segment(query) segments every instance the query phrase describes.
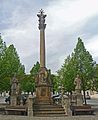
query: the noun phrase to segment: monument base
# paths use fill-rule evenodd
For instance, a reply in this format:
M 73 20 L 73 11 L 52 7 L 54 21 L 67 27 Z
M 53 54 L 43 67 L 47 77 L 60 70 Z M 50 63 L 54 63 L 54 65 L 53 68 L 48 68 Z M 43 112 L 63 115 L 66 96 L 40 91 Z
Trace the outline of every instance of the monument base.
M 71 105 L 74 106 L 83 106 L 83 95 L 80 93 L 75 93 L 73 94 L 72 94 L 70 98 L 71 98 Z
M 17 104 L 17 96 L 10 96 L 10 106 L 16 106 Z
M 52 104 L 53 102 L 52 103 L 51 93 L 52 87 L 50 77 L 50 73 L 51 75 L 50 70 L 48 70 L 44 67 L 42 68 L 40 68 L 39 74 L 38 74 L 36 82 L 36 98 L 35 102 L 38 104 Z
M 39 85 L 41 86 L 37 86 L 36 95 L 36 100 L 35 100 L 37 104 L 52 104 L 53 102 L 51 97 L 51 93 L 50 88 L 51 90 L 50 86 L 44 85 Z
M 80 93 L 81 94 L 77 94 L 77 106 L 83 106 L 83 95 Z

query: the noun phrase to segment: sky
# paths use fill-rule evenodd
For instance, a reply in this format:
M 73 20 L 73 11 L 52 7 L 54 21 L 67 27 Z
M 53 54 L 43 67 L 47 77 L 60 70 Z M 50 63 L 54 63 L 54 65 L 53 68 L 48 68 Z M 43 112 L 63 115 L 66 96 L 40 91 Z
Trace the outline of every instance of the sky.
M 64 60 L 67 56 L 73 52 L 76 45 L 79 37 L 83 40 L 85 47 L 90 53 L 95 61 L 98 63 L 98 0 L 0 0 L 0 32 L 4 41 L 6 42 L 7 46 L 14 44 L 15 47 L 20 58 L 22 64 L 24 64 L 26 69 L 26 73 L 29 73 L 34 64 L 38 61 L 39 61 L 39 48 L 40 42 L 38 24 L 38 19 L 37 15 L 40 9 L 43 9 L 46 15 L 47 15 L 46 20 L 45 38 L 46 42 L 46 66 L 49 70 L 50 68 L 53 74 L 54 73 L 61 68 L 61 66 L 64 62 Z

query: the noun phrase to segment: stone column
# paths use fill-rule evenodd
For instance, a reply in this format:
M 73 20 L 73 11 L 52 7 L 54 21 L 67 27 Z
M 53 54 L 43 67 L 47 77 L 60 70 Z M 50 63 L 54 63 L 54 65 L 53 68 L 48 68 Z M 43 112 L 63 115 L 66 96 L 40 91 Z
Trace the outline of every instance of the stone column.
M 40 67 L 44 68 L 45 66 L 45 27 L 46 29 L 45 19 L 46 15 L 42 14 L 44 13 L 42 9 L 41 9 L 38 15 L 37 13 L 38 18 L 39 16 L 39 23 L 40 37 Z
M 44 34 L 44 30 L 41 29 L 40 32 L 40 65 L 41 67 L 45 67 L 45 35 L 44 36 L 45 32 Z
M 51 85 L 52 87 L 50 77 L 50 72 L 51 71 L 47 70 L 45 63 L 45 27 L 46 29 L 45 19 L 46 15 L 44 13 L 42 9 L 41 9 L 39 13 L 38 15 L 37 13 L 37 15 L 39 19 L 39 23 L 40 37 L 40 69 L 37 76 L 36 77 L 36 104 L 52 104 L 51 91 Z

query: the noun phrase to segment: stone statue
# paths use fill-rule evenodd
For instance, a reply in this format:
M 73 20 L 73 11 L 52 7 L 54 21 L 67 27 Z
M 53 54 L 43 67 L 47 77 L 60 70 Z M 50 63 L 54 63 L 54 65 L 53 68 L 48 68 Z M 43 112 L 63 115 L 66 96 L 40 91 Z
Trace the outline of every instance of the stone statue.
M 38 18 L 39 16 L 39 29 L 45 29 L 46 25 L 45 23 L 45 19 L 46 15 L 44 15 L 44 11 L 41 9 L 38 15 L 37 13 Z
M 16 92 L 19 92 L 18 87 L 18 79 L 17 81 L 15 74 L 11 81 L 11 95 L 15 95 L 19 93 Z
M 83 97 L 81 91 L 81 80 L 79 75 L 77 73 L 77 75 L 74 81 L 75 87 L 75 92 L 72 94 L 71 99 L 71 105 L 74 106 L 82 106 L 83 104 Z
M 81 78 L 80 80 L 79 76 L 78 74 L 74 81 L 75 86 L 75 90 L 81 90 Z
M 44 73 L 41 73 L 40 76 L 39 76 L 42 83 L 46 82 L 45 75 Z
M 45 83 L 47 81 L 47 77 L 48 75 L 47 71 L 40 71 L 39 78 L 41 82 L 41 83 Z

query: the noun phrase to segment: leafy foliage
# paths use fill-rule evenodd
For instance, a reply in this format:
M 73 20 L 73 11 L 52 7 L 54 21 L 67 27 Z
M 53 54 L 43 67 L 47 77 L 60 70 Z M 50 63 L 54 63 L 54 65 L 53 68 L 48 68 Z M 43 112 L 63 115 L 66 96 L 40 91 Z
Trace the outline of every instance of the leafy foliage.
M 24 72 L 24 68 L 21 64 L 17 53 L 15 47 L 14 49 L 14 45 L 10 45 L 6 50 L 4 55 L 3 58 L 3 67 L 4 65 L 5 72 L 7 76 L 13 77 L 13 76 L 16 72 L 17 75 L 22 72 L 23 74 Z
M 21 88 L 22 90 L 27 92 L 31 92 L 35 91 L 35 78 L 38 73 L 40 66 L 39 62 L 38 62 L 35 64 L 34 65 L 32 68 L 30 72 L 30 75 L 26 75 L 24 78 L 24 79 L 21 80 Z
M 74 52 L 70 55 L 72 56 L 68 56 L 65 60 L 65 62 L 62 67 L 58 72 L 59 77 L 63 80 L 60 81 L 62 81 L 62 85 L 63 84 L 66 91 L 70 92 L 74 90 L 74 80 L 77 74 L 79 74 L 81 78 L 83 84 L 82 85 L 82 89 L 90 89 L 91 87 L 91 82 L 94 77 L 95 66 L 95 62 L 93 60 L 92 56 L 90 54 L 85 48 L 84 44 L 80 38 L 78 38 L 78 42 L 75 49 L 74 48 Z
M 98 93 L 98 64 L 96 64 L 95 69 L 95 76 L 92 82 L 92 89 L 97 91 Z
M 0 91 L 6 91 L 10 90 L 10 81 L 14 75 L 15 73 L 17 76 L 21 76 L 25 74 L 25 69 L 24 65 L 21 64 L 20 61 L 19 57 L 15 48 L 14 45 L 10 45 L 9 47 L 6 47 L 5 41 L 4 43 L 2 39 L 0 35 Z
M 21 89 L 22 91 L 26 92 L 30 93 L 28 92 L 33 92 L 35 88 L 34 87 L 34 80 L 33 80 L 31 75 L 25 75 L 23 79 L 20 81 Z
M 35 77 L 37 75 L 40 68 L 40 65 L 38 61 L 36 62 L 38 63 L 34 64 L 34 65 L 30 72 L 33 77 Z
M 59 88 L 57 87 L 60 85 L 59 81 L 60 83 L 59 78 L 60 77 L 54 74 L 51 74 L 51 77 L 50 77 L 53 87 L 52 85 L 53 89 L 53 93 L 58 92 L 59 92 Z

